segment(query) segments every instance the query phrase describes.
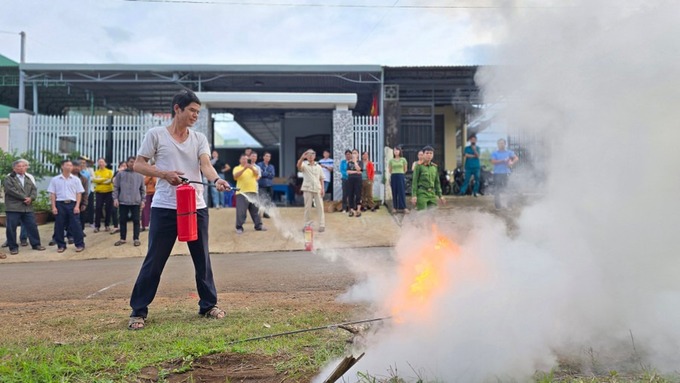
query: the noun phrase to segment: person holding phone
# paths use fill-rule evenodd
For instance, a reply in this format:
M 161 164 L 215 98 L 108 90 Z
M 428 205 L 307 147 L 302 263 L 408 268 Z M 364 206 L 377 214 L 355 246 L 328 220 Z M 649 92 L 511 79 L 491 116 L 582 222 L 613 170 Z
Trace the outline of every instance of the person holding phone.
M 362 183 L 362 172 L 364 165 L 360 158 L 357 148 L 352 150 L 351 159 L 347 164 L 348 184 L 348 199 L 349 217 L 354 217 L 352 216 L 361 217 L 361 207 L 362 203 L 361 199 Z
M 481 167 L 480 160 L 480 154 L 479 149 L 476 145 L 477 138 L 475 134 L 472 134 L 468 139 L 470 145 L 466 146 L 464 150 L 465 166 L 464 165 L 465 172 L 465 176 L 463 184 L 461 188 L 460 195 L 465 195 L 470 182 L 470 178 L 474 176 L 473 196 L 476 197 L 479 191 Z
M 247 212 L 249 212 L 256 231 L 266 231 L 267 229 L 263 227 L 262 221 L 258 213 L 259 208 L 256 203 L 257 201 L 259 172 L 258 167 L 246 153 L 243 153 L 240 158 L 239 163 L 233 170 L 233 174 L 236 185 L 239 190 L 236 194 L 236 234 L 242 234 L 244 230 L 243 225 L 245 223 Z

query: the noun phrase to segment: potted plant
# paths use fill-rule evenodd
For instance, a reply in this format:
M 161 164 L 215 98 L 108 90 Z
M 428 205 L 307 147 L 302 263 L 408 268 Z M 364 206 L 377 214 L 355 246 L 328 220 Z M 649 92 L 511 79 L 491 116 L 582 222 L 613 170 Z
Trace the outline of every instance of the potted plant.
M 33 202 L 34 212 L 36 223 L 37 225 L 41 225 L 46 223 L 51 213 L 51 203 L 50 199 L 49 194 L 46 190 L 40 190 L 38 193 L 38 197 Z

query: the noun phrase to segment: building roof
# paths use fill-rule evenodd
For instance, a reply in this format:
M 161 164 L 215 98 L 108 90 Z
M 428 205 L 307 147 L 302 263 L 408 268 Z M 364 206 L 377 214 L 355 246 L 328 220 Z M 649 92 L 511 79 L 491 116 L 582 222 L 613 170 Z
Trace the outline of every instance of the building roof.
M 381 94 L 381 86 L 385 84 L 385 97 L 411 103 L 427 103 L 437 106 L 452 105 L 456 108 L 468 110 L 470 106 L 481 102 L 478 88 L 474 80 L 477 66 L 384 67 L 377 65 L 216 65 L 194 64 L 89 64 L 25 63 L 20 66 L 25 75 L 25 109 L 34 110 L 33 100 L 37 98 L 37 113 L 60 115 L 72 110 L 85 111 L 110 110 L 137 115 L 141 113 L 168 113 L 173 96 L 182 88 L 201 92 L 356 94 L 356 102 L 352 108 L 355 115 L 369 115 L 374 97 Z M 210 111 L 231 113 L 253 136 L 272 129 L 273 121 L 281 121 L 281 111 L 274 109 L 253 111 L 249 108 L 225 104 Z M 18 66 L 0 67 L 0 103 L 18 107 Z M 260 135 L 259 140 L 264 143 L 269 142 Z M 289 112 L 298 112 L 292 108 Z
M 16 68 L 20 65 L 18 63 L 0 54 L 0 67 L 12 67 Z
M 11 111 L 15 109 L 9 106 L 0 104 L 0 118 L 8 118 Z
M 22 64 L 21 68 L 26 74 L 26 109 L 32 109 L 32 85 L 36 85 L 38 96 L 38 112 L 44 114 L 62 114 L 70 108 L 104 108 L 137 114 L 141 112 L 168 112 L 172 98 L 181 88 L 202 92 L 273 92 L 324 93 L 355 93 L 358 97 L 357 108 L 370 110 L 371 95 L 379 91 L 382 67 L 375 65 L 192 65 L 188 64 L 170 65 L 142 64 Z M 12 105 L 18 101 L 18 87 L 0 87 L 0 101 Z M 0 68 L 0 76 L 16 75 L 16 71 L 11 72 Z

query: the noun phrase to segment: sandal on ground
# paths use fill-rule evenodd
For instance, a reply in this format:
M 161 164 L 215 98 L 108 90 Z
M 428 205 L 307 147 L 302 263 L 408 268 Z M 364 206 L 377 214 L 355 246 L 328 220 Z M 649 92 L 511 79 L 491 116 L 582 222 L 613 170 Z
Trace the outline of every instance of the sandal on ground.
M 126 241 L 124 240 L 120 240 L 116 242 L 115 241 L 114 246 L 119 246 L 126 243 Z
M 117 228 L 115 228 L 109 233 L 112 235 L 113 235 L 120 232 L 121 231 Z
M 134 331 L 137 330 L 142 330 L 145 326 L 145 318 L 143 317 L 130 317 L 127 328 Z
M 354 216 L 354 212 L 355 211 L 351 210 L 349 212 L 349 217 L 353 217 Z
M 227 313 L 216 306 L 215 306 L 210 309 L 210 310 L 203 314 L 202 315 L 207 318 L 214 319 L 221 319 L 225 317 Z
M 133 244 L 135 245 L 133 246 L 140 246 L 141 244 L 142 243 L 138 240 L 134 240 Z
M 358 210 L 355 216 L 358 217 L 356 218 L 361 217 L 361 212 L 359 211 Z

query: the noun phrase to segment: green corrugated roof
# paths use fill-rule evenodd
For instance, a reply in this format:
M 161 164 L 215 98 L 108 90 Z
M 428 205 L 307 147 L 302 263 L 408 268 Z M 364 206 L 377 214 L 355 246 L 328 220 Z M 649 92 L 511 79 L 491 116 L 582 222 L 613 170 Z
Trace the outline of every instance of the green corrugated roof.
M 11 110 L 16 109 L 5 105 L 0 104 L 0 118 L 8 118 Z
M 0 67 L 18 67 L 18 63 L 0 54 Z

